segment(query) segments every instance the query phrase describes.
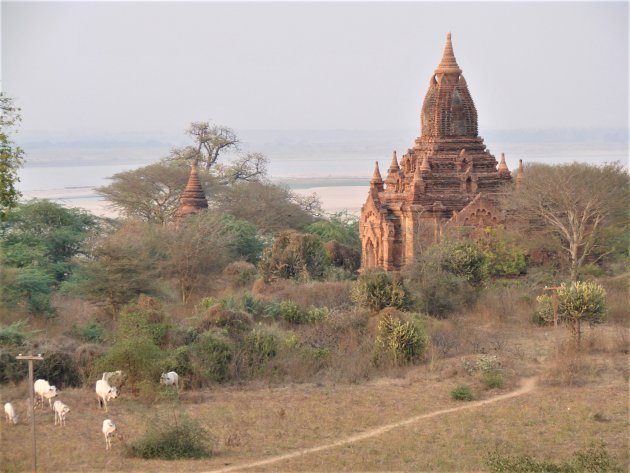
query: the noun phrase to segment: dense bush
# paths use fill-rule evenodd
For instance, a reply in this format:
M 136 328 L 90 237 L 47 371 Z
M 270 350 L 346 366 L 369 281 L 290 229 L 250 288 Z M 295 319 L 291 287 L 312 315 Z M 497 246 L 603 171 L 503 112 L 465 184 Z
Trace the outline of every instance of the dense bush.
M 469 387 L 465 385 L 459 385 L 453 389 L 450 393 L 451 398 L 455 400 L 472 401 L 474 398 L 473 394 Z
M 487 271 L 490 276 L 514 276 L 525 273 L 526 269 L 526 250 L 517 245 L 511 235 L 509 235 L 502 229 L 489 227 L 484 230 L 483 237 L 477 241 L 477 245 L 481 250 L 485 256 L 487 264 Z
M 15 359 L 16 353 L 12 350 L 0 349 L 0 384 L 4 384 L 10 382 L 17 383 L 26 377 L 28 372 L 27 365 L 28 364 L 23 361 Z
M 25 329 L 27 323 L 26 319 L 12 323 L 11 325 L 5 325 L 0 323 L 0 347 L 22 347 L 31 337 L 33 333 Z
M 74 325 L 71 330 L 71 334 L 76 337 L 86 342 L 101 342 L 105 340 L 106 331 L 104 327 L 96 321 L 93 320 L 83 325 Z
M 382 271 L 367 271 L 361 275 L 353 285 L 351 293 L 351 300 L 360 306 L 374 311 L 378 311 L 386 307 L 392 307 L 402 309 L 406 308 L 410 305 L 411 301 L 410 295 L 403 283 L 401 278 L 397 275 L 390 275 Z
M 68 354 L 61 352 L 52 352 L 44 355 L 44 360 L 34 364 L 34 375 L 36 379 L 46 379 L 51 385 L 55 385 L 59 389 L 70 387 L 76 387 L 81 386 L 82 382 L 78 368 L 73 358 Z
M 307 315 L 305 311 L 298 305 L 295 302 L 288 300 L 281 302 L 279 308 L 279 313 L 281 318 L 287 322 L 293 324 L 301 324 L 307 322 Z
M 438 272 L 431 277 L 423 278 L 422 282 L 415 287 L 418 294 L 418 300 L 420 308 L 426 313 L 437 318 L 445 318 L 448 314 L 459 311 L 472 305 L 477 298 L 477 291 L 463 277 L 454 275 L 446 272 Z
M 194 375 L 192 380 L 194 385 L 201 386 L 206 385 L 208 381 L 219 382 L 226 380 L 230 363 L 233 358 L 233 353 L 232 344 L 225 331 L 220 330 L 209 330 L 199 335 L 193 344 L 190 348 L 190 357 Z
M 276 278 L 293 279 L 302 281 L 317 280 L 322 279 L 326 268 L 330 264 L 322 240 L 316 235 L 300 233 L 295 231 L 284 231 L 277 235 L 272 245 L 264 251 L 259 267 L 265 280 L 269 281 Z
M 208 432 L 195 421 L 188 418 L 179 419 L 159 418 L 152 421 L 148 426 L 144 436 L 129 445 L 128 450 L 130 456 L 146 459 L 156 459 L 171 460 L 210 457 L 212 453 L 208 445 Z
M 97 378 L 95 370 L 95 364 L 97 359 L 102 356 L 105 349 L 101 345 L 95 344 L 84 344 L 77 347 L 74 354 L 74 358 L 78 373 L 84 385 L 90 384 L 94 378 Z
M 492 473 L 529 473 L 534 472 L 549 473 L 621 473 L 623 469 L 615 465 L 606 450 L 603 444 L 580 451 L 576 452 L 568 460 L 559 464 L 544 460 L 538 460 L 528 455 L 509 455 L 503 454 L 497 451 L 492 451 L 486 455 L 485 462 Z
M 278 352 L 280 341 L 276 335 L 261 324 L 244 337 L 243 341 L 242 348 L 247 357 L 248 364 L 254 366 L 260 364 L 267 359 L 274 357 Z
M 232 288 L 239 288 L 248 286 L 253 282 L 257 274 L 257 269 L 255 265 L 245 261 L 236 261 L 227 265 L 222 274 L 227 278 Z
M 404 322 L 390 314 L 386 314 L 384 318 L 379 322 L 375 342 L 375 348 L 374 359 L 377 365 L 390 364 L 394 366 L 399 366 L 415 362 L 419 359 L 426 349 L 429 341 L 424 328 L 418 323 L 413 323 L 410 319 Z

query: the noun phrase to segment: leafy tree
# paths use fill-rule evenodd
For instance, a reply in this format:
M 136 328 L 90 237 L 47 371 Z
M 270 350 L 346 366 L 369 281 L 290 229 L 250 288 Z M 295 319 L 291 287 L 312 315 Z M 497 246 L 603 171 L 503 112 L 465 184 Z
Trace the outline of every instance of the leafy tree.
M 4 222 L 0 223 L 0 257 L 2 264 L 3 289 L 1 295 L 3 302 L 13 304 L 24 301 L 28 312 L 36 314 L 53 314 L 54 310 L 50 303 L 50 298 L 61 282 L 67 279 L 74 269 L 73 257 L 82 253 L 82 246 L 88 235 L 90 229 L 97 227 L 98 221 L 93 215 L 78 209 L 67 209 L 58 204 L 43 200 L 34 200 L 27 203 L 20 204 L 8 213 Z
M 581 338 L 581 325 L 583 321 L 593 325 L 604 323 L 606 316 L 606 292 L 604 288 L 595 282 L 579 282 L 562 283 L 557 291 L 557 307 L 558 321 L 567 323 L 573 332 L 575 339 L 576 345 L 579 349 Z M 549 323 L 553 321 L 553 298 L 547 295 L 538 297 L 539 307 L 537 314 Z
M 527 265 L 526 262 L 526 251 L 516 244 L 512 235 L 509 235 L 503 228 L 497 228 L 489 227 L 484 230 L 484 236 L 477 241 L 477 245 L 482 251 L 486 259 L 488 274 L 492 276 L 514 276 L 525 273 Z
M 179 205 L 179 199 L 185 187 L 190 171 L 187 166 L 162 163 L 156 163 L 133 170 L 118 173 L 108 179 L 112 181 L 110 185 L 97 188 L 96 192 L 110 201 L 114 207 L 118 209 L 124 217 L 132 218 L 151 223 L 165 223 L 171 221 Z M 201 176 L 205 184 L 208 180 L 207 176 Z
M 573 163 L 550 166 L 538 164 L 528 166 L 521 186 L 506 194 L 503 200 L 503 205 L 507 210 L 514 224 L 520 224 L 524 231 L 530 232 L 534 231 L 541 232 L 559 239 L 570 270 L 570 280 L 576 281 L 581 266 L 590 259 L 594 262 L 613 252 L 618 251 L 617 245 L 625 240 L 618 238 L 606 238 L 614 227 L 622 231 L 612 233 L 617 236 L 627 231 L 628 219 L 628 203 L 630 195 L 630 175 L 620 162 L 598 166 L 580 163 Z
M 238 138 L 233 130 L 227 127 L 218 125 L 212 125 L 208 122 L 192 122 L 186 133 L 192 138 L 193 144 L 172 150 L 170 159 L 189 163 L 195 160 L 203 167 L 209 171 L 218 161 L 220 154 L 237 149 L 239 142 Z
M 253 224 L 264 234 L 274 233 L 286 229 L 301 229 L 314 221 L 312 205 L 300 200 L 291 190 L 271 184 L 259 182 L 238 182 L 233 185 L 223 187 L 212 197 L 210 205 L 220 211 L 228 213 L 241 220 L 247 221 Z
M 233 256 L 230 250 L 230 245 L 238 229 L 234 222 L 215 212 L 204 211 L 187 217 L 179 226 L 177 231 L 168 232 L 166 236 L 169 248 L 169 257 L 164 268 L 167 276 L 171 276 L 176 280 L 178 289 L 182 302 L 186 302 L 194 291 L 200 287 L 208 274 L 218 273 L 229 263 Z
M 320 238 L 316 235 L 300 233 L 295 231 L 288 230 L 278 234 L 272 245 L 265 250 L 260 265 L 261 272 L 266 280 L 277 278 L 304 280 L 319 279 L 323 277 L 325 269 L 329 264 L 325 249 Z
M 361 248 L 361 243 L 359 235 L 359 218 L 345 211 L 331 214 L 325 218 L 311 224 L 305 228 L 305 232 L 316 234 L 325 242 L 335 241 L 341 244 L 360 250 Z
M 243 154 L 233 161 L 228 165 L 222 164 L 216 164 L 215 169 L 219 178 L 223 182 L 231 184 L 240 181 L 261 181 L 267 174 L 267 169 L 268 159 L 264 154 L 257 152 L 251 152 Z
M 265 243 L 265 241 L 259 234 L 257 227 L 253 224 L 244 220 L 240 220 L 229 214 L 223 214 L 221 217 L 221 224 L 229 238 L 228 245 L 236 257 L 250 263 L 255 264 L 260 260 Z
M 139 294 L 158 295 L 162 292 L 160 281 L 163 263 L 168 257 L 168 241 L 165 235 L 166 229 L 161 226 L 129 221 L 111 233 L 98 235 L 93 242 L 89 257 L 77 261 L 78 267 L 74 278 L 66 287 L 67 291 L 84 295 L 90 300 L 107 302 L 116 313 L 122 305 L 136 298 Z
M 10 137 L 11 130 L 14 129 L 21 120 L 20 109 L 15 106 L 12 99 L 0 91 L 0 220 L 6 218 L 7 212 L 17 205 L 18 200 L 21 195 L 15 185 L 19 180 L 17 172 L 23 163 L 23 150 L 14 144 Z

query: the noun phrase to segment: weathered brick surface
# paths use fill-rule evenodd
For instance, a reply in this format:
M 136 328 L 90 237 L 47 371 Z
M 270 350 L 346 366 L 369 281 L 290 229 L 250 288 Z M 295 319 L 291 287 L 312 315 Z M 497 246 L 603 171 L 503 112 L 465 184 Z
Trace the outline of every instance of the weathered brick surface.
M 175 215 L 176 219 L 179 219 L 189 214 L 198 212 L 200 210 L 208 208 L 208 203 L 199 179 L 196 160 L 191 164 L 191 172 L 185 189 L 180 198 L 180 203 Z
M 413 147 L 407 150 L 398 163 L 395 151 L 384 181 L 381 176 L 377 163 L 366 202 L 362 209 L 360 228 L 363 251 L 362 268 L 381 267 L 388 271 L 401 269 L 425 246 L 439 240 L 445 226 L 462 225 L 478 226 L 494 224 L 502 221 L 501 214 L 496 205 L 496 195 L 504 183 L 511 181 L 512 177 L 503 157 L 499 166 L 494 156 L 487 150 L 482 138 L 478 136 L 477 111 L 464 78 L 455 58 L 449 32 L 442 59 L 430 81 L 420 115 L 421 132 Z M 484 205 L 477 209 L 473 202 L 480 202 Z

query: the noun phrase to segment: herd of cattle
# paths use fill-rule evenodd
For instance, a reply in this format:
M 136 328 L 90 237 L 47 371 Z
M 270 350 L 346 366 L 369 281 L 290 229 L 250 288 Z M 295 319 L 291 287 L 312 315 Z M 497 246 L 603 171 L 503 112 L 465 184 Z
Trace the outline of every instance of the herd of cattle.
M 54 411 L 54 425 L 66 426 L 66 416 L 71 409 L 60 400 L 56 400 L 52 403 L 52 399 L 57 396 L 59 392 L 55 386 L 49 384 L 47 380 L 39 379 L 34 382 L 34 392 L 38 399 L 35 408 L 39 405 L 43 406 L 45 398 L 48 400 L 49 408 Z M 116 386 L 112 386 L 110 382 L 113 377 L 123 377 L 123 371 L 119 370 L 114 372 L 107 372 L 103 373 L 102 378 L 97 381 L 95 386 L 95 390 L 100 408 L 104 408 L 108 413 L 108 402 L 118 397 L 118 390 Z M 116 433 L 116 427 L 114 423 L 111 419 L 104 419 L 102 426 L 102 431 L 105 438 L 106 450 L 111 449 L 111 439 Z M 179 390 L 179 377 L 176 372 L 172 371 L 167 373 L 162 373 L 159 383 L 169 386 L 174 386 Z M 14 406 L 11 402 L 7 402 L 4 406 L 6 421 L 11 424 L 16 425 L 19 419 Z M 27 418 L 32 415 L 29 402 L 27 412 Z

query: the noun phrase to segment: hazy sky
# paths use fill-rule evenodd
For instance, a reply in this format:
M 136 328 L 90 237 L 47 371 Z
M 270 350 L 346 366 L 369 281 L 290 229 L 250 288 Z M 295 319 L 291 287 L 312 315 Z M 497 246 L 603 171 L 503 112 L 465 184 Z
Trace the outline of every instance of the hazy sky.
M 628 128 L 628 3 L 600 3 L 162 3 L 15 3 L 2 1 L 2 87 L 23 109 L 23 133 L 57 133 L 86 134 L 180 132 L 190 121 L 211 119 L 237 129 L 308 129 L 379 130 L 418 127 L 420 107 L 431 76 L 440 59 L 447 30 L 452 32 L 454 50 L 478 109 L 480 129 Z

